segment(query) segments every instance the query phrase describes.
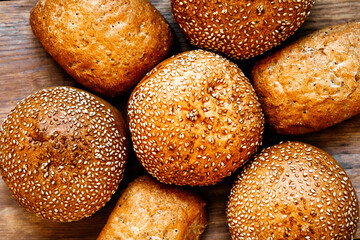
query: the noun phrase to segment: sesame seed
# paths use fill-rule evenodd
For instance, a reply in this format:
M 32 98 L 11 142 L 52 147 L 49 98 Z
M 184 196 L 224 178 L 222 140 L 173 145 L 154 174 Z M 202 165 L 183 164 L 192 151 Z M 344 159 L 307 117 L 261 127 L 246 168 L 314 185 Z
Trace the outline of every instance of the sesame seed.
M 134 148 L 137 157 L 147 171 L 159 180 L 166 183 L 174 183 L 180 185 L 207 185 L 214 184 L 229 175 L 246 162 L 261 144 L 264 120 L 261 108 L 256 95 L 249 81 L 238 67 L 233 63 L 219 55 L 201 50 L 194 50 L 171 57 L 148 73 L 145 79 L 140 83 L 132 94 L 128 102 L 128 111 L 129 127 Z M 238 139 L 234 133 L 243 132 L 243 137 Z M 179 169 L 183 169 L 181 176 L 176 175 Z M 242 115 L 238 113 L 238 109 L 247 114 Z M 165 162 L 169 159 L 175 159 L 171 163 Z M 185 175 L 184 169 L 190 169 Z M 148 135 L 148 141 L 144 136 Z M 220 148 L 223 153 L 219 153 Z
M 334 239 L 335 234 L 342 239 L 352 239 L 358 225 L 349 226 L 345 228 L 339 226 L 346 223 L 359 221 L 358 199 L 349 179 L 340 175 L 346 175 L 334 158 L 321 150 L 307 144 L 289 141 L 280 143 L 262 150 L 240 173 L 231 190 L 226 212 L 231 235 L 233 239 L 242 239 L 242 233 L 250 239 L 256 239 L 260 235 L 265 239 L 272 239 L 273 235 L 294 238 L 301 236 L 306 239 Z M 312 177 L 317 173 L 314 166 L 321 166 L 324 170 L 324 174 L 315 179 Z M 322 180 L 329 177 L 333 178 L 332 182 Z M 259 226 L 265 226 L 269 231 L 265 230 Z M 307 165 L 310 160 L 313 164 L 311 166 Z M 345 185 L 340 183 L 346 181 Z M 321 232 L 320 229 L 327 229 Z M 341 197 L 346 195 L 347 198 Z
M 193 45 L 222 54 L 234 59 L 244 59 L 253 57 L 261 54 L 279 44 L 296 31 L 310 13 L 310 10 L 314 3 L 314 0 L 284 1 L 258 1 L 256 4 L 248 1 L 232 1 L 225 4 L 219 4 L 213 1 L 201 0 L 195 2 L 187 0 L 172 0 L 171 3 L 173 15 L 177 23 Z
M 75 221 L 91 215 L 108 201 L 121 180 L 128 151 L 125 127 L 124 123 L 116 120 L 122 118 L 117 111 L 109 110 L 109 105 L 103 104 L 103 100 L 79 89 L 68 87 L 55 87 L 41 90 L 29 96 L 17 104 L 4 121 L 0 131 L 0 163 L 5 170 L 0 170 L 6 184 L 25 208 L 45 218 L 58 221 Z M 96 195 L 87 195 L 96 188 L 92 178 L 96 175 L 105 176 L 105 171 L 105 166 L 112 166 L 106 173 L 110 177 L 103 177 L 96 180 L 104 183 L 108 188 L 95 189 Z M 79 124 L 75 131 L 74 125 L 75 121 L 85 123 L 87 127 Z M 86 197 L 86 201 L 78 202 L 78 197 Z M 92 206 L 90 202 L 97 200 L 97 207 Z M 102 125 L 102 132 L 96 131 Z M 50 124 L 50 122 L 58 122 L 58 125 Z M 65 211 L 59 209 L 69 209 Z

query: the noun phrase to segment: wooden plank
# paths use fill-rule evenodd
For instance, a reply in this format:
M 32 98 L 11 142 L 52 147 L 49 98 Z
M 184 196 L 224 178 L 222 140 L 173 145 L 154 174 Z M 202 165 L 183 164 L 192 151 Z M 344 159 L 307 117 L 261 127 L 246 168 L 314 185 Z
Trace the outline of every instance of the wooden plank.
M 36 0 L 16 0 L 14 1 L 0 1 L 0 119 L 4 119 L 18 101 L 37 90 L 51 86 L 65 85 L 81 87 L 73 81 L 71 77 L 44 51 L 41 45 L 34 36 L 29 25 L 29 13 Z M 0 239 L 95 239 L 106 221 L 116 201 L 120 195 L 119 191 L 115 194 L 110 202 L 92 217 L 73 223 L 59 223 L 51 222 L 35 216 L 18 205 L 9 192 L 2 179 L 0 185 Z M 294 137 L 280 137 L 267 130 L 264 136 L 264 147 L 286 139 L 306 142 L 319 147 L 333 155 L 347 171 L 359 197 L 360 195 L 360 116 L 356 116 L 346 121 L 321 132 Z M 295 34 L 289 41 L 296 39 L 300 36 L 329 25 L 354 20 L 360 20 L 360 0 L 318 0 L 312 10 L 304 25 Z M 226 223 L 225 206 L 230 189 L 236 175 L 235 174 L 215 186 L 196 188 L 208 203 L 209 219 L 209 225 L 202 239 L 230 239 Z M 194 48 L 187 41 L 176 24 L 171 14 L 170 0 L 152 0 L 153 4 L 157 7 L 174 29 L 177 40 L 173 53 L 180 52 Z M 133 155 L 130 160 L 124 180 L 119 189 L 124 188 L 128 182 L 144 172 Z M 128 95 L 118 99 L 107 99 L 113 104 L 124 111 Z M 251 61 L 236 62 L 244 68 L 244 73 L 248 72 L 248 67 Z M 360 240 L 360 229 L 355 237 Z

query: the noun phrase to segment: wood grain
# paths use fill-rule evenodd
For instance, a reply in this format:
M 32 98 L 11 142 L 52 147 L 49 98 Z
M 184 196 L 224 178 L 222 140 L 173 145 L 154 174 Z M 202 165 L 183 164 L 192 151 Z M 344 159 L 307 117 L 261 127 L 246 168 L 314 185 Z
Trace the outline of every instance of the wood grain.
M 29 13 L 36 1 L 32 0 L 16 0 L 14 1 L 0 1 L 0 119 L 4 119 L 17 102 L 28 95 L 44 87 L 64 85 L 81 87 L 65 72 L 57 64 L 44 50 L 33 34 L 29 25 Z M 119 191 L 115 194 L 110 202 L 92 217 L 73 223 L 55 223 L 37 217 L 21 208 L 11 195 L 3 181 L 0 179 L 0 239 L 95 239 L 106 221 L 116 201 L 120 195 Z M 266 130 L 263 145 L 268 146 L 286 139 L 307 142 L 323 149 L 333 155 L 346 170 L 359 196 L 360 194 L 360 116 L 356 116 L 346 121 L 321 132 L 294 137 L 282 137 Z M 318 0 L 317 1 L 305 23 L 288 41 L 292 41 L 300 36 L 329 25 L 354 20 L 360 20 L 360 0 Z M 208 227 L 202 239 L 230 239 L 225 218 L 225 206 L 230 189 L 237 174 L 233 175 L 215 186 L 198 188 L 197 189 L 208 203 L 209 219 Z M 170 0 L 152 0 L 153 4 L 157 7 L 171 25 L 177 38 L 173 53 L 181 52 L 195 47 L 190 46 L 171 15 Z M 128 182 L 145 172 L 133 156 L 130 160 L 124 180 L 119 186 L 119 190 L 124 188 Z M 128 95 L 118 99 L 107 99 L 113 104 L 124 111 Z M 237 62 L 243 69 L 245 73 L 253 60 Z M 360 229 L 355 237 L 360 240 Z

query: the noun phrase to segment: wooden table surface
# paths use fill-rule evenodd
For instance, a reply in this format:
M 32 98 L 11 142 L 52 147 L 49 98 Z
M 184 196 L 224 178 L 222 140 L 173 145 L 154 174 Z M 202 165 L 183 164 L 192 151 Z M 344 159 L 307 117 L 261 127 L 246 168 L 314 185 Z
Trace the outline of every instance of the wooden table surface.
M 81 87 L 55 62 L 44 50 L 33 34 L 29 25 L 29 13 L 36 1 L 32 0 L 16 0 L 12 1 L 0 1 L 0 120 L 4 119 L 16 103 L 28 95 L 44 87 L 64 85 Z M 92 216 L 81 221 L 70 223 L 61 223 L 51 222 L 35 216 L 22 208 L 11 195 L 3 181 L 0 179 L 0 239 L 96 239 L 113 207 L 120 195 L 118 191 L 107 205 Z M 317 133 L 293 137 L 283 137 L 266 130 L 265 133 L 263 146 L 268 146 L 287 139 L 301 141 L 312 144 L 326 151 L 336 158 L 346 171 L 355 187 L 358 197 L 360 197 L 360 114 L 333 127 Z M 317 0 L 309 16 L 304 24 L 289 41 L 320 28 L 337 23 L 360 19 L 360 0 Z M 209 218 L 208 227 L 202 239 L 230 239 L 225 220 L 225 206 L 230 188 L 237 174 L 234 174 L 215 186 L 197 188 L 208 204 Z M 152 0 L 153 4 L 162 12 L 173 28 L 177 38 L 174 53 L 192 49 L 178 28 L 171 14 L 170 5 L 170 0 Z M 119 189 L 124 188 L 128 182 L 144 172 L 134 156 L 129 161 L 124 180 L 120 185 Z M 123 110 L 128 96 L 115 99 L 107 99 L 113 104 Z M 246 74 L 252 61 L 252 60 L 245 62 L 237 62 Z M 360 229 L 357 230 L 356 238 L 360 240 Z

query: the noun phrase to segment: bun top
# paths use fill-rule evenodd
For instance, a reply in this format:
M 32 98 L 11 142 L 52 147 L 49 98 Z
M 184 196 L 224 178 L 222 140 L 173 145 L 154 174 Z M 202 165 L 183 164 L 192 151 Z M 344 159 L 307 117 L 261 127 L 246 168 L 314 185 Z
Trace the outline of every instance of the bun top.
M 119 112 L 109 104 L 97 97 L 79 89 L 68 87 L 55 87 L 36 92 L 18 103 L 5 120 L 0 131 L 0 170 L 2 177 L 13 195 L 19 202 L 26 209 L 51 220 L 62 221 L 74 221 L 91 215 L 107 202 L 116 189 L 123 176 L 124 166 L 128 153 L 125 123 Z
M 243 0 L 199 0 L 195 1 L 189 0 L 172 0 L 172 8 L 173 14 L 181 29 L 190 40 L 192 44 L 204 49 L 211 50 L 235 59 L 246 59 L 261 54 L 279 44 L 296 31 L 308 15 L 315 0 L 282 1 L 264 0 L 253 1 Z
M 89 0 L 85 1 L 71 0 L 62 1 L 58 0 L 39 0 L 32 10 L 30 16 L 30 24 L 35 35 L 50 55 L 76 80 L 87 88 L 99 94 L 112 97 L 120 95 L 130 90 L 145 74 L 166 57 L 171 49 L 173 38 L 171 28 L 159 11 L 147 0 Z
M 162 182 L 183 185 L 206 185 L 215 184 L 233 172 L 250 158 L 262 141 L 264 119 L 260 105 L 253 89 L 249 81 L 235 64 L 216 54 L 201 50 L 196 50 L 179 54 L 168 59 L 161 63 L 146 76 L 135 88 L 129 100 L 128 111 L 129 126 L 136 155 L 147 171 Z
M 200 240 L 201 236 L 205 229 L 207 224 L 206 204 L 199 195 L 187 189 L 161 183 L 152 178 L 148 174 L 137 178 L 129 184 L 122 194 L 112 212 L 106 224 L 97 239 L 100 240 L 123 240 L 127 239 L 146 240 Z
M 274 236 L 280 236 L 284 239 L 351 239 L 356 231 L 359 219 L 359 207 L 356 193 L 346 173 L 336 161 L 335 159 L 325 152 L 313 146 L 298 142 L 284 142 L 265 149 L 248 164 L 240 174 L 231 191 L 227 210 L 228 222 L 233 239 L 241 239 L 240 236 L 245 236 L 250 239 L 270 239 Z
M 291 135 L 309 133 L 322 130 L 360 113 L 360 20 L 357 21 L 333 25 L 316 31 L 293 42 L 255 63 L 252 70 L 252 82 L 262 105 L 268 125 L 278 134 Z

